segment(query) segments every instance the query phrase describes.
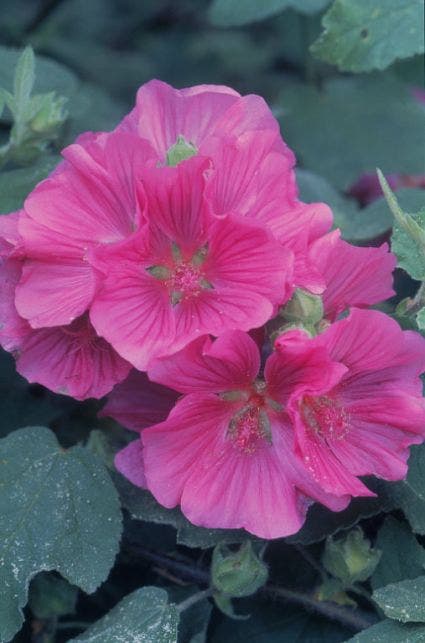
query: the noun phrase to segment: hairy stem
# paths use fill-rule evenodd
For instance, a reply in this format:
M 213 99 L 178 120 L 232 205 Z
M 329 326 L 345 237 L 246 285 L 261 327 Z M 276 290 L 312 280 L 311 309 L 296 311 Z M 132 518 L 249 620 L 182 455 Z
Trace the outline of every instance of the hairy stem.
M 213 591 L 212 588 L 208 588 L 208 589 L 198 592 L 192 595 L 185 600 L 181 602 L 177 605 L 177 609 L 179 613 L 183 612 L 189 608 L 193 605 L 210 596 L 211 596 Z

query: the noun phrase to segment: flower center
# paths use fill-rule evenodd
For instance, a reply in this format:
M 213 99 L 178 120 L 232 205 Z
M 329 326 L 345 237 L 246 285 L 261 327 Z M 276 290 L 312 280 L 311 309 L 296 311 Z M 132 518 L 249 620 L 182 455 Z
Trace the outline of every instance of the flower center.
M 234 446 L 237 450 L 245 454 L 251 455 L 264 445 L 265 441 L 271 443 L 271 436 L 270 423 L 266 412 L 263 408 L 250 404 L 237 413 L 232 419 L 229 425 L 228 435 Z
M 331 397 L 323 396 L 317 397 L 305 396 L 301 403 L 301 414 L 306 424 L 315 434 L 320 436 L 326 440 L 342 440 L 347 434 L 349 430 L 349 416 L 346 410 L 339 404 L 337 400 Z
M 173 266 L 155 265 L 145 268 L 149 274 L 156 279 L 163 281 L 169 290 L 171 303 L 175 305 L 184 300 L 196 297 L 205 289 L 213 289 L 212 285 L 205 277 L 202 267 L 208 253 L 208 245 L 199 248 L 190 260 L 185 260 L 182 256 L 180 249 L 173 242 L 172 247 L 172 255 L 174 262 Z

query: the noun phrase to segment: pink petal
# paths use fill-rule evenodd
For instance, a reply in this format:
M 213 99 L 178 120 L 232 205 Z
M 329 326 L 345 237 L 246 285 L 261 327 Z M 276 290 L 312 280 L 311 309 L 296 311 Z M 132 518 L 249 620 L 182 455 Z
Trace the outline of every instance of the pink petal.
M 276 351 L 268 358 L 265 367 L 265 375 L 268 393 L 273 399 L 285 405 L 289 398 L 295 395 L 300 398 L 305 393 L 320 395 L 327 392 L 338 383 L 347 371 L 346 366 L 332 359 L 324 346 L 318 346 L 304 331 L 294 330 L 285 332 L 276 339 L 275 344 Z
M 326 283 L 326 289 L 323 294 L 325 313 L 328 318 L 335 319 L 339 313 L 351 306 L 363 306 L 375 304 L 386 299 L 394 294 L 392 286 L 392 273 L 396 264 L 395 256 L 388 252 L 388 245 L 384 244 L 378 248 L 370 247 L 365 248 L 353 246 L 340 239 L 340 232 L 336 230 L 317 240 L 310 249 L 310 259 L 323 275 Z
M 57 393 L 69 395 L 80 400 L 91 397 L 100 398 L 110 391 L 114 385 L 126 377 L 131 367 L 102 339 L 97 337 L 87 321 L 79 319 L 69 326 L 32 331 L 22 342 L 17 360 L 17 371 L 30 382 L 35 382 L 43 385 Z
M 146 488 L 146 481 L 144 473 L 143 456 L 143 446 L 140 438 L 133 441 L 126 447 L 117 453 L 114 460 L 116 469 L 135 485 L 142 488 Z
M 251 292 L 266 298 L 274 304 L 282 304 L 289 295 L 289 285 L 292 275 L 292 254 L 275 241 L 268 231 L 237 215 L 230 215 L 223 219 L 212 223 L 209 238 L 209 250 L 204 267 L 207 278 L 221 296 L 221 291 L 233 289 L 240 292 Z M 252 323 L 251 327 L 261 326 L 267 319 L 263 321 Z
M 22 319 L 17 313 L 15 305 L 15 288 L 21 276 L 22 262 L 14 259 L 7 259 L 0 262 L 0 290 L 1 294 L 0 301 L 0 344 L 6 351 L 15 351 L 20 345 L 24 337 L 31 332 L 31 328 L 26 320 Z
M 194 341 L 179 352 L 169 357 L 153 360 L 148 368 L 149 377 L 155 381 L 175 389 L 182 393 L 209 392 L 223 392 L 248 388 L 257 376 L 260 366 L 260 357 L 258 349 L 254 341 L 246 334 L 239 331 L 233 331 L 223 335 L 213 342 L 207 337 L 202 337 Z
M 326 346 L 334 360 L 344 363 L 350 369 L 350 376 L 356 373 L 379 370 L 388 367 L 395 366 L 397 362 L 396 358 L 400 359 L 400 345 L 403 341 L 403 332 L 395 321 L 388 316 L 378 311 L 357 309 L 353 308 L 348 317 L 334 323 L 323 333 L 316 338 L 317 344 Z M 420 352 L 422 363 L 424 359 L 424 347 Z M 423 345 L 425 348 L 425 339 Z
M 206 242 L 206 230 L 211 216 L 208 207 L 204 202 L 203 195 L 205 183 L 204 174 L 209 165 L 209 160 L 199 157 L 195 157 L 179 164 L 177 167 L 165 167 L 149 169 L 144 169 L 143 182 L 147 199 L 147 209 L 151 224 L 159 227 L 165 235 L 181 249 L 187 252 L 190 258 L 196 250 Z
M 18 312 L 22 317 L 28 320 L 33 328 L 67 325 L 86 311 L 91 302 L 96 289 L 96 278 L 91 267 L 87 264 L 82 262 L 68 262 L 52 263 L 33 260 L 24 262 L 21 279 L 16 288 L 16 297 L 15 301 Z
M 108 135 L 100 135 L 95 141 L 76 143 L 65 149 L 64 154 L 67 161 L 58 172 L 39 184 L 25 201 L 25 211 L 33 220 L 55 232 L 78 241 L 82 247 L 99 242 L 108 243 L 120 240 L 132 233 L 138 224 L 138 207 L 136 191 L 136 180 L 139 172 L 154 154 L 147 143 L 125 133 L 116 133 Z
M 121 383 L 116 385 L 108 397 L 107 403 L 99 413 L 99 417 L 111 417 L 127 428 L 139 432 L 146 427 L 163 421 L 173 407 L 178 397 L 177 393 L 164 386 L 150 381 L 145 373 L 132 369 L 127 378 Z
M 137 132 L 140 137 L 150 142 L 161 161 L 164 161 L 167 150 L 175 144 L 179 135 L 183 136 L 186 140 L 199 148 L 206 137 L 212 134 L 217 122 L 233 103 L 240 101 L 239 95 L 228 88 L 206 85 L 179 91 L 160 81 L 153 80 L 141 87 L 138 92 L 136 106 L 120 127 L 129 131 Z
M 144 259 L 141 255 L 137 261 L 137 253 L 127 259 L 126 249 L 121 247 L 110 255 L 110 270 L 91 306 L 90 318 L 98 334 L 105 338 L 117 351 L 122 357 L 141 370 L 146 369 L 149 360 L 166 351 L 175 334 L 175 323 L 172 313 L 168 290 L 164 283 L 147 273 L 143 265 Z

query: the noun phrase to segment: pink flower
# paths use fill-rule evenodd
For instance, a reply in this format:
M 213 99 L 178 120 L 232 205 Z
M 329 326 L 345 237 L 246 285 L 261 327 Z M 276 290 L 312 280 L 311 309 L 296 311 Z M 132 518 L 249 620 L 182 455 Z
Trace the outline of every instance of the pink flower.
M 306 355 L 305 368 L 315 355 L 315 350 L 324 351 L 333 368 L 339 367 L 339 375 L 330 383 L 328 374 L 324 372 L 322 381 L 304 376 L 300 382 L 293 385 L 286 407 L 293 423 L 296 439 L 296 453 L 309 471 L 325 491 L 344 497 L 374 495 L 357 477 L 372 474 L 387 480 L 398 480 L 404 478 L 407 472 L 408 446 L 423 442 L 425 435 L 425 411 L 420 375 L 425 369 L 425 341 L 418 333 L 401 330 L 395 321 L 380 312 L 353 309 L 348 317 L 334 323 L 323 333 L 312 339 L 302 332 L 281 335 L 276 342 L 277 349 L 289 369 L 294 356 Z
M 3 250 L 0 256 L 0 283 L 2 295 L 0 299 L 0 346 L 15 354 L 17 371 L 30 382 L 40 383 L 55 392 L 70 395 L 78 400 L 90 397 L 102 397 L 118 382 L 125 378 L 131 367 L 101 338 L 97 336 L 86 315 L 75 320 L 69 325 L 34 330 L 18 313 L 15 306 L 15 288 L 21 276 L 23 260 L 21 253 L 18 226 L 19 212 L 0 217 L 0 246 Z
M 346 506 L 348 498 L 337 498 L 321 491 L 293 453 L 293 430 L 281 403 L 300 378 L 293 366 L 288 367 L 277 353 L 267 361 L 264 379 L 259 378 L 260 356 L 256 343 L 245 333 L 234 331 L 223 335 L 213 342 L 207 337 L 199 338 L 174 356 L 154 361 L 148 371 L 151 379 L 185 394 L 176 404 L 166 420 L 143 430 L 141 434 L 143 445 L 133 447 L 127 459 L 122 451 L 117 464 L 129 479 L 143 481 L 161 504 L 170 508 L 180 504 L 185 515 L 195 524 L 208 527 L 243 528 L 262 537 L 273 538 L 292 534 L 300 528 L 313 498 L 337 511 Z M 329 386 L 339 377 L 340 366 L 331 364 L 325 353 L 316 352 L 307 366 L 307 376 L 314 381 L 325 377 Z M 298 371 L 306 378 L 306 374 L 300 367 L 306 356 L 302 356 Z
M 388 244 L 383 244 L 379 248 L 371 247 L 356 247 L 340 239 L 340 231 L 336 230 L 312 242 L 309 252 L 310 263 L 319 271 L 323 278 L 326 286 L 322 296 L 325 317 L 332 321 L 341 313 L 352 306 L 362 307 L 371 305 L 381 302 L 395 294 L 392 285 L 393 280 L 392 273 L 396 266 L 396 258 L 388 250 Z
M 267 229 L 237 214 L 230 213 L 221 218 L 215 216 L 203 195 L 209 162 L 204 158 L 192 158 L 173 168 L 145 168 L 143 184 L 146 200 L 145 206 L 147 222 L 138 235 L 121 244 L 101 248 L 92 255 L 91 261 L 103 273 L 101 286 L 91 306 L 91 320 L 96 329 L 120 354 L 142 371 L 153 357 L 177 351 L 197 336 L 210 333 L 217 336 L 231 329 L 249 330 L 265 323 L 288 297 L 292 274 L 292 254 L 280 245 Z

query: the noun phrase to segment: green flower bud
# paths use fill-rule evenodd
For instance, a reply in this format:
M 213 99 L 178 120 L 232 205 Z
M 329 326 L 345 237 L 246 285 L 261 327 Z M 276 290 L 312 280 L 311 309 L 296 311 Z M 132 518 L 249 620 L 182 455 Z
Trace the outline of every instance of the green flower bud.
M 29 124 L 32 131 L 40 135 L 44 135 L 52 133 L 63 124 L 67 117 L 67 113 L 64 107 L 67 100 L 65 97 L 56 97 L 54 92 L 51 93 L 34 96 L 32 100 L 34 103 L 34 109 L 36 112 Z
M 355 528 L 342 538 L 335 540 L 331 537 L 327 539 L 322 561 L 324 566 L 327 571 L 342 582 L 344 587 L 349 587 L 355 582 L 367 580 L 372 574 L 376 567 L 381 557 L 381 551 L 372 548 L 370 542 L 364 536 L 363 531 L 359 528 Z
M 219 544 L 214 548 L 211 571 L 213 587 L 219 592 L 229 597 L 241 597 L 248 596 L 256 592 L 266 582 L 268 575 L 268 569 L 264 562 L 257 556 L 252 547 L 251 541 L 246 541 L 237 552 L 232 552 L 227 546 Z
M 307 292 L 301 289 L 296 289 L 291 299 L 283 308 L 279 314 L 288 322 L 300 322 L 304 324 L 308 327 L 317 324 L 323 318 L 323 304 L 320 297 Z
M 176 143 L 168 149 L 166 157 L 166 165 L 171 166 L 176 166 L 182 161 L 192 157 L 196 155 L 198 150 L 192 143 L 186 141 L 184 137 L 180 135 L 177 139 Z

